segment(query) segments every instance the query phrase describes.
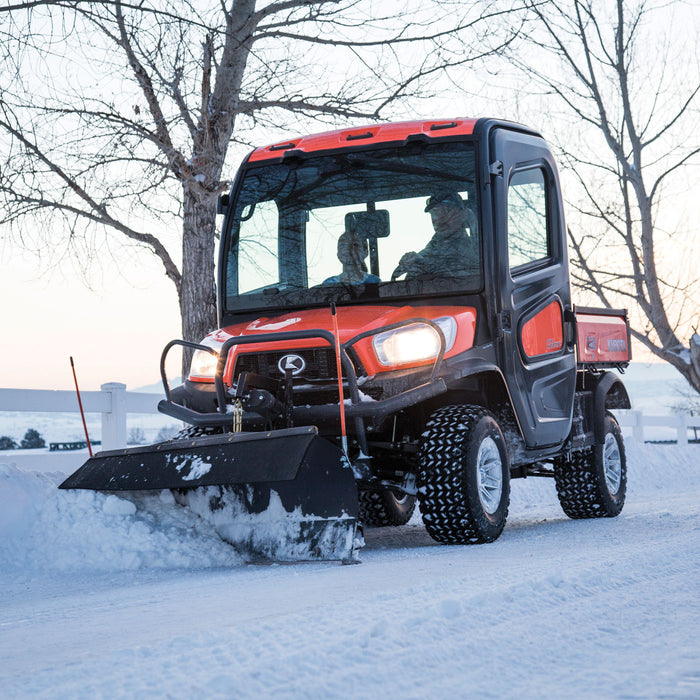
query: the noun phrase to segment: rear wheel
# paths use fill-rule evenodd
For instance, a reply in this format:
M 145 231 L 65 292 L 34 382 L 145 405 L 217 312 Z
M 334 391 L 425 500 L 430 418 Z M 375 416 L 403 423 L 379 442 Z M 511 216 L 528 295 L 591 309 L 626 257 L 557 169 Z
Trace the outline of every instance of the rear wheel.
M 505 525 L 509 503 L 509 464 L 503 435 L 493 414 L 481 407 L 464 405 L 442 407 L 432 415 L 427 425 L 420 444 L 418 482 L 423 520 L 429 534 L 436 540 L 443 543 L 462 544 L 491 542 L 499 537 Z
M 416 501 L 414 496 L 389 489 L 363 491 L 359 492 L 359 518 L 365 525 L 380 526 L 398 526 L 406 524 L 414 513 Z
M 561 506 L 568 517 L 575 518 L 616 517 L 621 511 L 625 502 L 627 478 L 626 459 L 624 444 L 619 426 L 614 417 L 608 413 L 605 417 L 604 443 L 573 454 L 569 460 L 562 458 L 555 460 L 554 470 L 557 492 Z

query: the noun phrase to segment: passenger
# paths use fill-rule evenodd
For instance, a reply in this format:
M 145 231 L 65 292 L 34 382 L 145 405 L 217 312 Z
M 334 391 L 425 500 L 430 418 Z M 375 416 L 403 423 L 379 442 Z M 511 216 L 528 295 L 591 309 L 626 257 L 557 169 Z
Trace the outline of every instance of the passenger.
M 341 274 L 325 279 L 323 284 L 347 284 L 380 283 L 382 279 L 375 275 L 368 273 L 365 261 L 369 253 L 366 238 L 346 230 L 338 239 L 337 248 L 337 255 L 343 267 Z
M 473 213 L 462 198 L 457 192 L 443 192 L 431 196 L 427 201 L 424 211 L 430 214 L 435 233 L 425 248 L 419 252 L 412 251 L 404 254 L 392 275 L 392 281 L 406 273 L 407 278 L 427 275 L 436 276 L 462 276 L 479 270 L 479 248 Z

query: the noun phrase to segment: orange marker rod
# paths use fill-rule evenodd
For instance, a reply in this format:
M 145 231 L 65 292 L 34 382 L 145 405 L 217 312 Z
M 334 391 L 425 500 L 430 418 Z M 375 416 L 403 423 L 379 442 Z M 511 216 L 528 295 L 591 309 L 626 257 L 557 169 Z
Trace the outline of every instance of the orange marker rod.
M 338 382 L 340 406 L 341 434 L 342 447 L 346 457 L 348 454 L 347 437 L 345 416 L 344 395 L 343 391 L 342 374 L 341 351 L 337 317 L 337 312 L 335 303 L 331 303 L 331 312 L 332 316 L 335 341 L 335 348 Z
M 79 406 L 81 416 L 85 434 L 90 457 L 93 457 L 93 454 L 90 441 L 86 424 L 85 417 L 78 385 L 76 373 L 74 363 L 72 356 L 70 358 L 70 362 L 72 370 Z

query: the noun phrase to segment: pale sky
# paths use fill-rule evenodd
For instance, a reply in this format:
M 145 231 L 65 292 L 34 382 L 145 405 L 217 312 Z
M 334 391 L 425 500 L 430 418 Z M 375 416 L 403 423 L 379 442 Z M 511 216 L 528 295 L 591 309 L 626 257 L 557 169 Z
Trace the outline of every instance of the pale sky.
M 81 390 L 97 390 L 103 383 L 115 381 L 126 383 L 129 390 L 159 381 L 159 365 L 162 348 L 171 339 L 181 337 L 179 314 L 174 286 L 165 276 L 159 263 L 149 253 L 143 252 L 143 267 L 131 272 L 129 280 L 113 269 L 104 271 L 99 287 L 92 291 L 66 269 L 41 276 L 40 267 L 32 257 L 13 247 L 11 257 L 5 252 L 0 259 L 0 302 L 2 322 L 0 349 L 0 388 L 72 389 L 74 385 L 69 357 L 73 356 Z

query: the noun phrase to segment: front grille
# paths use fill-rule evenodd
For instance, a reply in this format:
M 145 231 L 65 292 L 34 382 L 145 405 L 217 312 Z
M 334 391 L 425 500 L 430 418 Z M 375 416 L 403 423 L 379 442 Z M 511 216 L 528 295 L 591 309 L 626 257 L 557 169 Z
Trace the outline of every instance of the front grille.
M 274 379 L 282 379 L 284 375 L 279 368 L 279 361 L 286 355 L 297 355 L 303 358 L 305 365 L 304 370 L 294 376 L 294 405 L 298 406 L 334 403 L 338 402 L 338 393 L 335 350 L 331 348 L 303 348 L 305 349 L 272 351 L 256 353 L 243 353 L 237 356 L 234 368 L 234 382 L 243 371 L 265 376 Z M 379 387 L 365 389 L 364 393 L 375 400 L 380 400 L 384 391 Z M 358 375 L 359 363 L 351 352 L 351 360 Z M 346 387 L 345 397 L 350 398 Z
M 299 374 L 294 375 L 295 380 L 324 380 L 337 379 L 335 352 L 330 348 L 305 348 L 297 350 L 285 350 L 255 353 L 244 353 L 237 356 L 234 372 L 234 380 L 242 371 L 251 372 L 273 378 L 280 378 L 285 375 L 279 368 L 280 359 L 287 355 L 297 355 L 303 358 L 306 366 Z

